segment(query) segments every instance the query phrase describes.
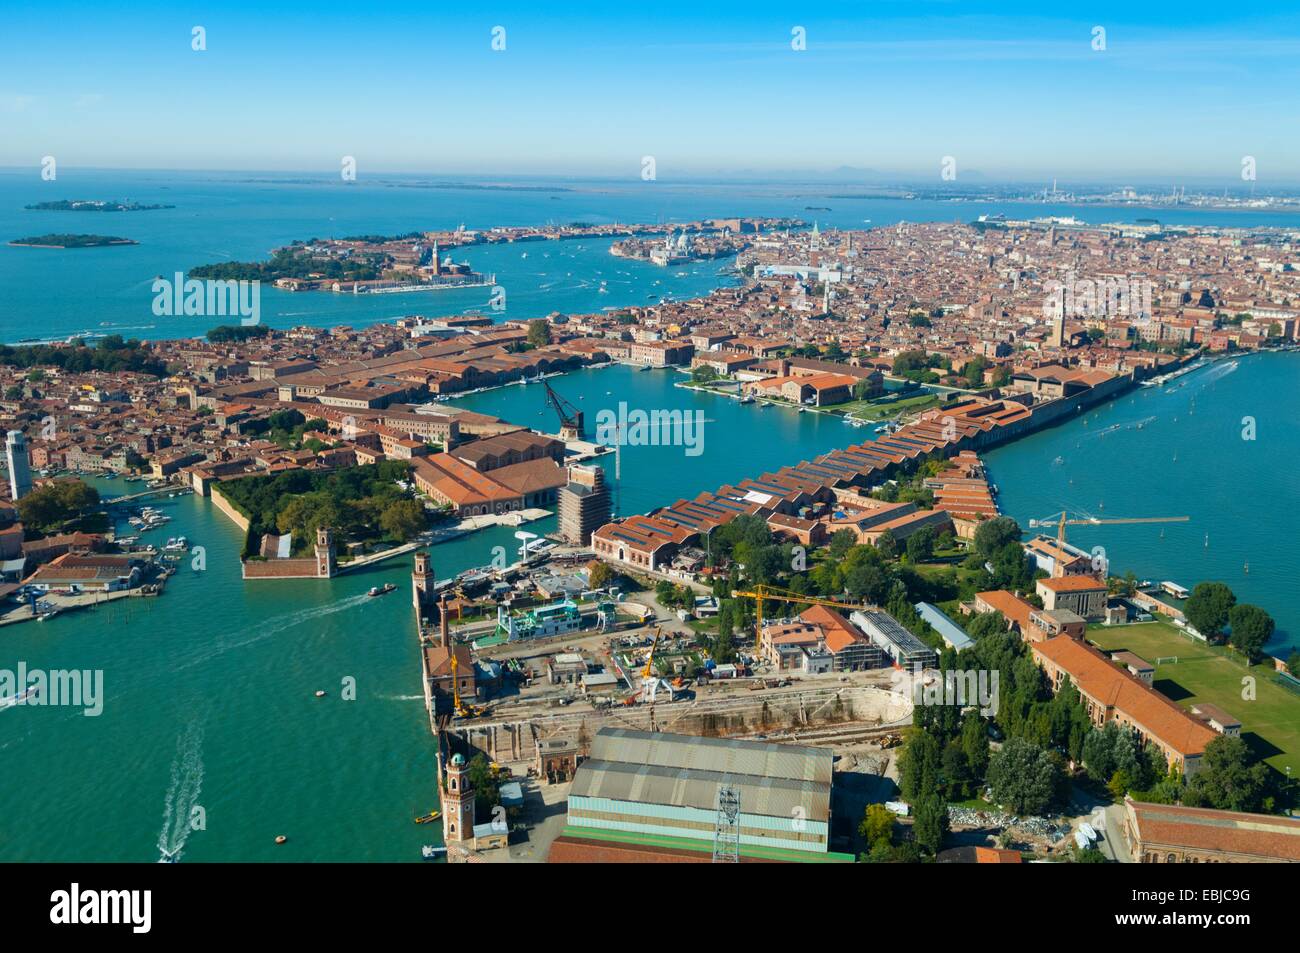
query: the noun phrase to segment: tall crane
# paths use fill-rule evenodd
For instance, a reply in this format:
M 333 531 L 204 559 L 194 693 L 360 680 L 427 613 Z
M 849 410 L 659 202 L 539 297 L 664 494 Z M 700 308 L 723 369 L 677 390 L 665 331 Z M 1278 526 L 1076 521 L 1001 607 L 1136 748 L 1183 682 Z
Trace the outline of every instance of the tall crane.
M 1068 518 L 1067 512 L 1063 511 L 1043 519 L 1029 519 L 1030 528 L 1049 528 L 1054 525 L 1057 529 L 1056 536 L 1058 543 L 1064 545 L 1066 541 L 1066 525 L 1094 526 L 1122 524 L 1145 524 L 1189 521 L 1189 516 L 1125 518 L 1111 518 L 1103 519 L 1094 517 Z M 1054 574 L 1058 576 L 1064 574 L 1064 565 L 1057 559 Z
M 543 380 L 547 401 L 558 415 L 560 423 L 560 437 L 564 440 L 579 440 L 583 438 L 584 428 L 584 416 L 582 411 L 558 394 L 551 386 L 548 381 Z
M 855 610 L 865 608 L 863 604 L 828 599 L 790 591 L 764 584 L 758 584 L 753 591 L 736 590 L 733 595 L 753 598 L 756 603 L 756 627 L 755 650 L 756 655 L 761 649 L 761 635 L 763 624 L 763 601 L 768 600 L 788 603 L 821 605 L 828 607 Z
M 1063 544 L 1066 540 L 1066 525 L 1087 525 L 1132 524 L 1178 522 L 1189 522 L 1189 516 L 1162 517 L 1116 518 L 1103 519 L 1094 517 L 1087 517 L 1068 519 L 1066 511 L 1043 519 L 1029 519 L 1030 528 L 1046 528 L 1057 525 L 1057 540 Z

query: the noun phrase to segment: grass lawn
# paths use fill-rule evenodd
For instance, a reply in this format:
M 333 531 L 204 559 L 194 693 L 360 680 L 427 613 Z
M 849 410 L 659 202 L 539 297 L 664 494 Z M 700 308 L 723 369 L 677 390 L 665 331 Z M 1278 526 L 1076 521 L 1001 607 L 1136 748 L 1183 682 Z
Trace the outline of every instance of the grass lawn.
M 1185 709 L 1199 701 L 1215 704 L 1242 721 L 1242 737 L 1259 757 L 1284 774 L 1288 764 L 1300 776 L 1300 695 L 1280 683 L 1271 665 L 1248 666 L 1219 646 L 1209 646 L 1182 633 L 1175 625 L 1161 621 L 1121 626 L 1090 625 L 1086 636 L 1103 650 L 1128 649 L 1156 666 L 1154 687 Z M 1249 675 L 1255 678 L 1255 700 L 1244 700 L 1242 678 Z M 1168 659 L 1156 665 L 1161 657 Z
M 958 563 L 941 564 L 931 563 L 912 564 L 911 568 L 932 583 L 937 583 L 951 570 L 954 574 L 958 591 L 943 595 L 937 600 L 941 603 L 952 603 L 954 608 L 959 600 L 972 598 L 976 590 L 976 583 L 980 570 L 962 568 Z
M 868 421 L 877 421 L 894 418 L 904 413 L 916 412 L 941 402 L 942 397 L 929 393 L 885 403 L 879 403 L 873 400 L 853 401 L 827 406 L 823 409 Z

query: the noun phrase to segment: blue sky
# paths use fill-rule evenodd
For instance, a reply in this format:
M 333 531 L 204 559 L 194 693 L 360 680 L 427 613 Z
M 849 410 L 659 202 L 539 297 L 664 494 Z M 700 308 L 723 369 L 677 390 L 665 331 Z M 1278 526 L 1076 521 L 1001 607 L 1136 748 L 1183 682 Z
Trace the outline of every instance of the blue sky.
M 587 3 L 550 14 L 541 3 L 360 3 L 168 5 L 141 3 L 126 11 L 51 0 L 5 7 L 0 24 L 0 166 L 35 166 L 47 154 L 70 166 L 331 171 L 349 154 L 365 172 L 593 175 L 638 178 L 642 156 L 655 156 L 659 181 L 690 177 L 757 177 L 851 167 L 894 179 L 938 182 L 942 157 L 955 157 L 959 183 L 1052 178 L 1239 186 L 1242 156 L 1255 156 L 1259 188 L 1300 183 L 1300 15 L 1270 4 L 1003 4 L 915 1 L 823 4 Z M 206 29 L 207 50 L 190 49 L 195 24 Z M 491 50 L 492 27 L 505 27 L 506 50 Z M 791 30 L 805 27 L 807 49 L 791 50 Z M 1096 26 L 1105 28 L 1105 51 L 1091 48 Z

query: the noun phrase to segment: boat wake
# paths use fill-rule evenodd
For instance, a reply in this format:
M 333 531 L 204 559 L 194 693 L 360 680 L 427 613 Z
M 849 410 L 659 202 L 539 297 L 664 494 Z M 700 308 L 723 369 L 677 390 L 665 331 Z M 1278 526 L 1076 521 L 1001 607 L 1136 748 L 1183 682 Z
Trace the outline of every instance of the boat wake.
M 244 639 L 220 644 L 195 659 L 173 668 L 172 671 L 181 671 L 207 662 L 232 650 L 246 647 L 265 640 L 284 631 L 321 618 L 359 606 L 369 601 L 368 593 L 363 593 L 326 605 L 302 609 L 266 619 Z
M 157 845 L 160 852 L 159 862 L 175 863 L 179 860 L 192 828 L 192 816 L 201 792 L 203 777 L 202 746 L 203 734 L 201 725 L 197 721 L 190 723 L 178 739 L 176 755 L 172 763 L 170 782 L 165 800 L 163 822 Z
M 1237 370 L 1239 366 L 1239 362 L 1235 360 L 1218 363 L 1199 378 L 1199 383 L 1213 382 L 1218 380 Z

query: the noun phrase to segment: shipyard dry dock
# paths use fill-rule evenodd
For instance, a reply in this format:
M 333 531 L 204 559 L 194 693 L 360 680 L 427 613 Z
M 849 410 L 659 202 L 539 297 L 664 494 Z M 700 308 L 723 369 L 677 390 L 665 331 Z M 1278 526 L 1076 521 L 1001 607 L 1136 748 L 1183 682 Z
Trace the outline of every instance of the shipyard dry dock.
M 751 691 L 743 684 L 705 690 L 693 700 L 596 708 L 579 701 L 559 709 L 543 704 L 514 704 L 498 706 L 487 718 L 443 720 L 442 731 L 467 749 L 479 751 L 498 763 L 535 761 L 539 743 L 556 738 L 570 739 L 583 749 L 602 727 L 668 732 L 709 737 L 758 738 L 817 746 L 851 745 L 893 732 L 911 722 L 912 704 L 907 696 L 873 685 L 809 679 L 784 688 Z

